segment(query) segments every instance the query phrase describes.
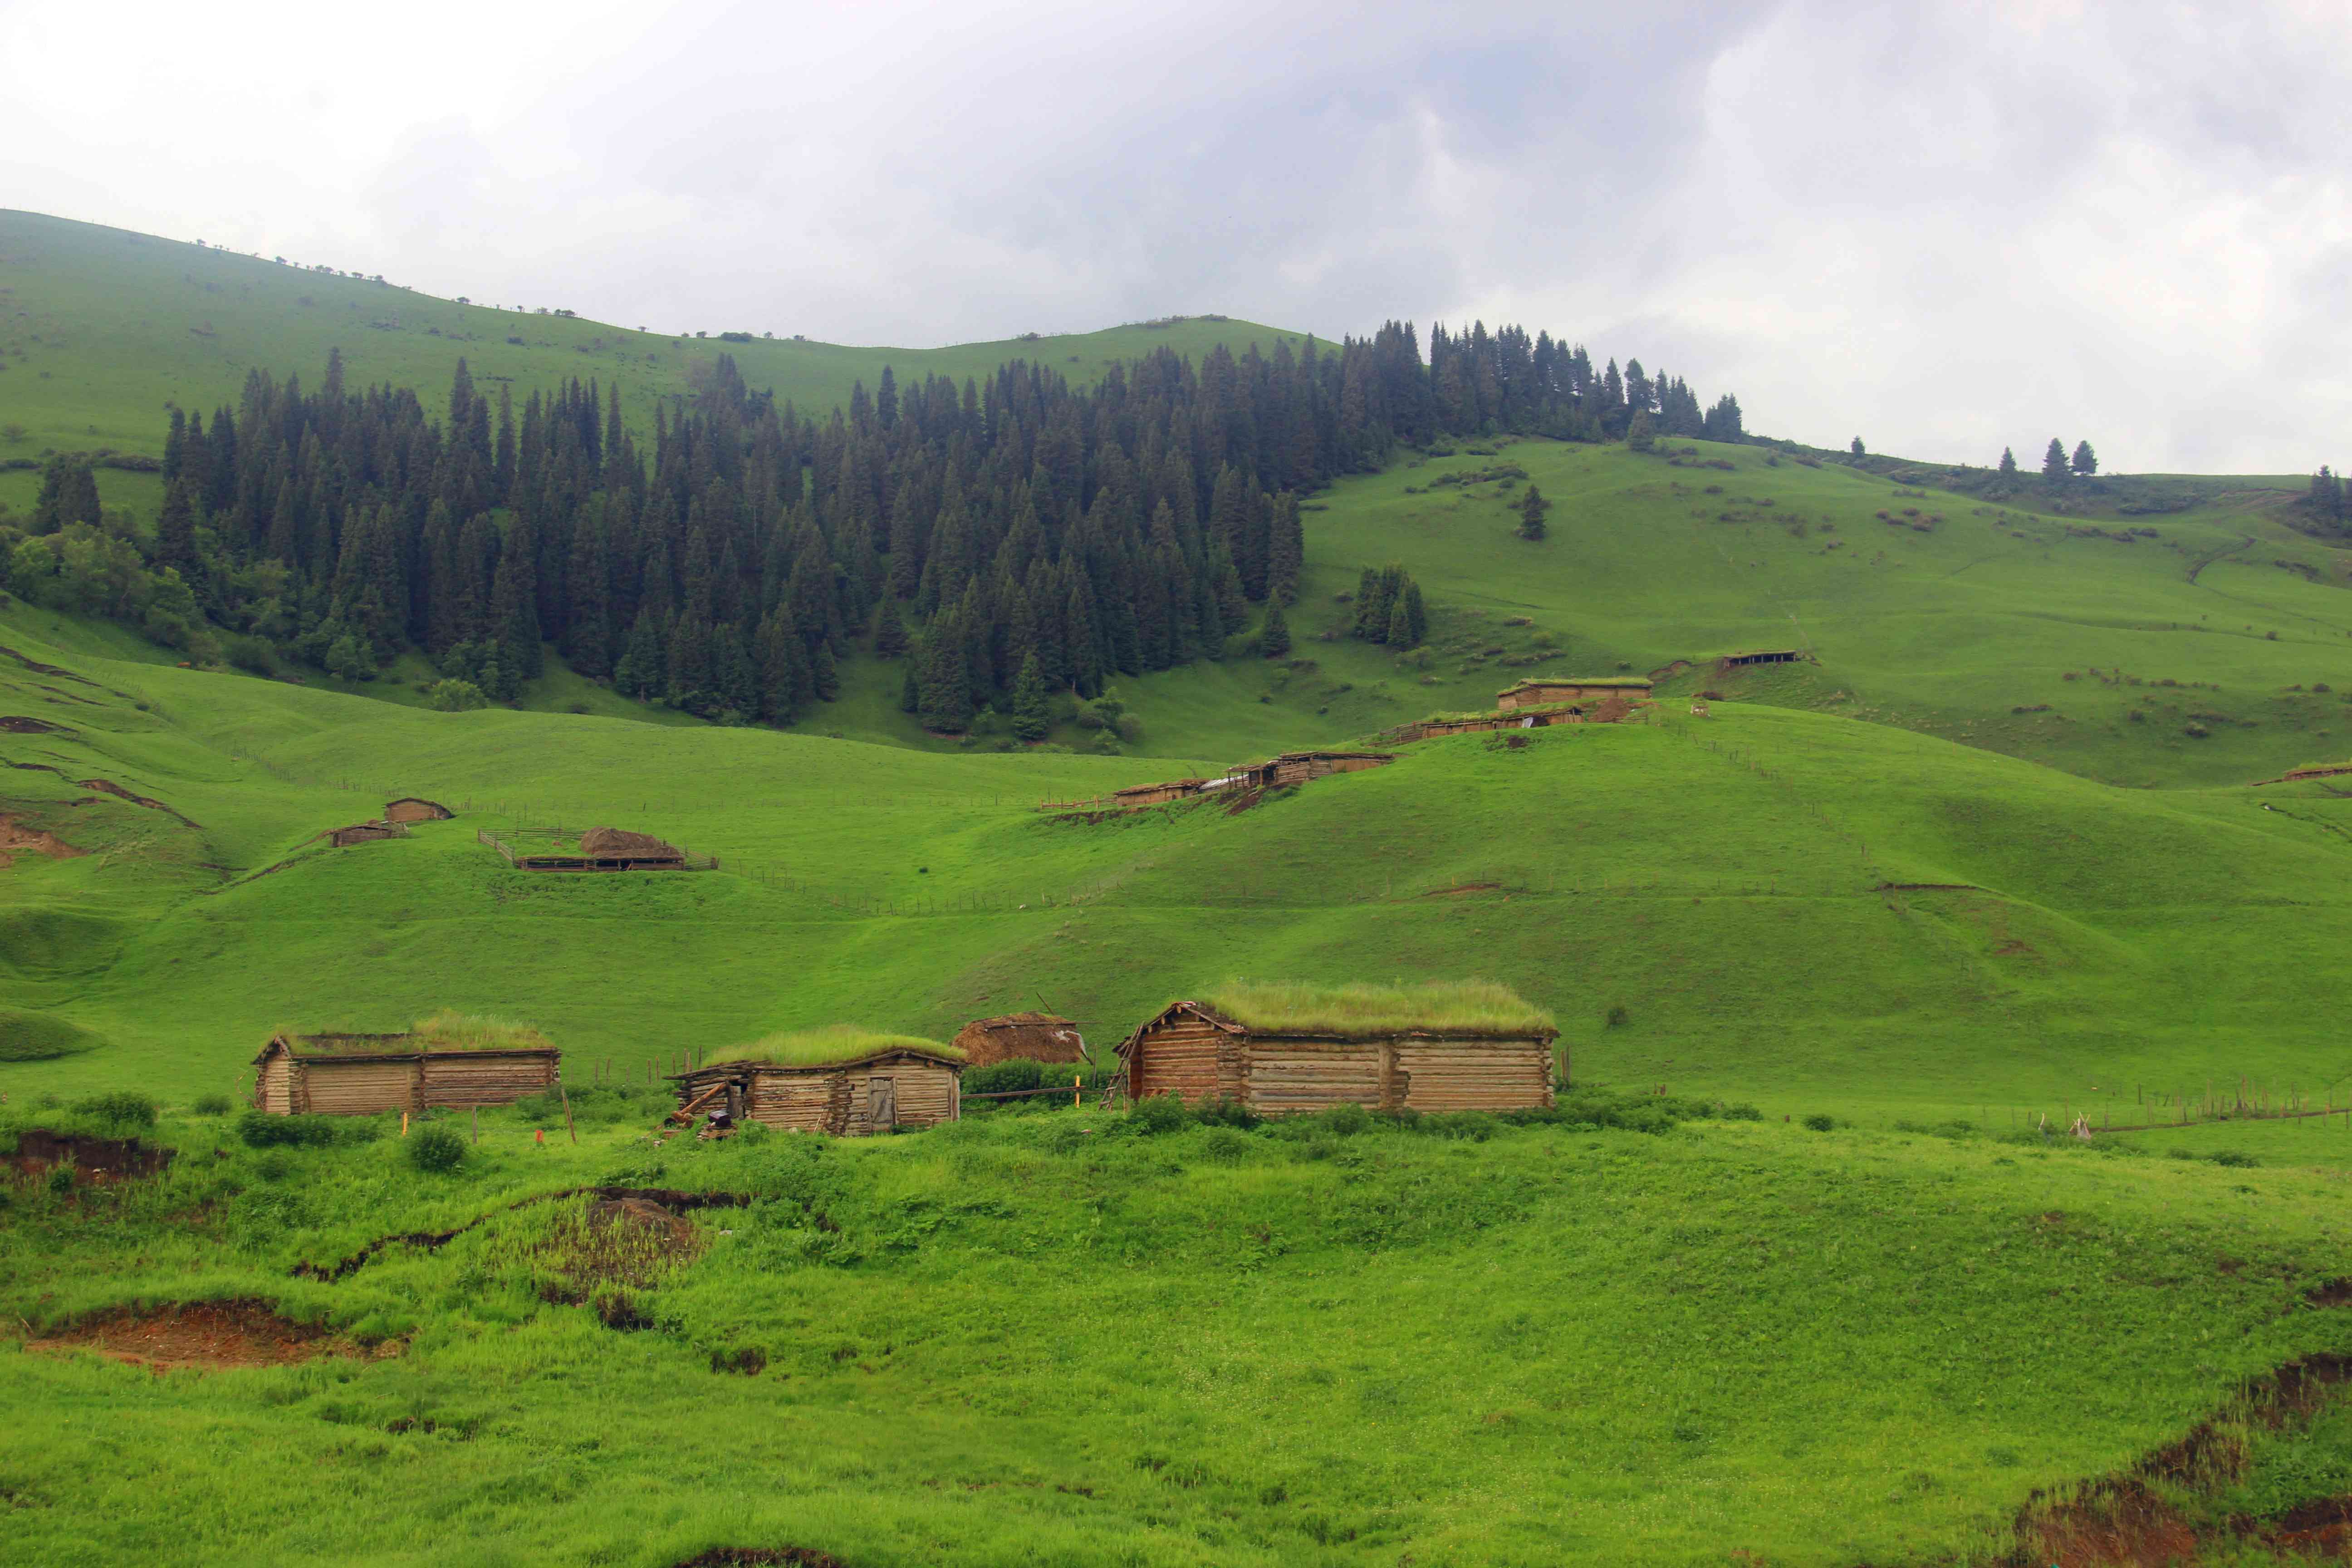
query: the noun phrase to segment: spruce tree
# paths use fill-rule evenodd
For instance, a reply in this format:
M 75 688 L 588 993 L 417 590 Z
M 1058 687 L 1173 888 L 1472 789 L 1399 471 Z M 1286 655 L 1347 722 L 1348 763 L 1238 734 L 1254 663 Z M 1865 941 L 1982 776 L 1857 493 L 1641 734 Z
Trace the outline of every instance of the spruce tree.
M 538 620 L 533 544 L 528 526 L 518 520 L 505 531 L 492 587 L 490 611 L 493 635 L 499 645 L 499 663 L 519 682 L 538 679 L 542 669 L 540 625 Z
M 1406 596 L 1401 594 L 1395 598 L 1385 641 L 1393 649 L 1405 650 L 1416 646 L 1412 632 L 1412 617 Z
M 1420 647 L 1426 641 L 1428 624 L 1424 599 L 1419 585 L 1407 577 L 1401 601 L 1406 612 L 1407 647 Z
M 2069 477 L 2069 465 L 2067 454 L 2061 440 L 2053 436 L 2046 449 L 2042 469 L 2042 477 L 2045 482 L 2053 485 L 2063 485 Z
M 2005 447 L 1998 467 L 1999 473 L 2005 478 L 2012 478 L 2018 473 L 2018 465 L 2011 448 Z
M 875 611 L 873 628 L 873 647 L 877 658 L 885 659 L 898 658 L 907 652 L 908 645 L 908 632 L 895 598 L 886 595 Z
M 1646 453 L 1655 448 L 1655 423 L 1649 412 L 1645 410 L 1634 414 L 1627 426 L 1626 446 L 1632 451 Z
M 156 566 L 175 568 L 184 579 L 194 580 L 197 576 L 198 561 L 194 536 L 195 515 L 191 486 L 184 477 L 169 482 L 158 518 L 154 558 Z
M 1050 729 L 1045 684 L 1037 656 L 1033 651 L 1023 661 L 1013 687 L 1010 723 L 1013 737 L 1026 743 L 1034 743 L 1044 740 Z
M 2070 465 L 2073 474 L 2078 477 L 2088 478 L 2096 475 L 2098 465 L 2096 456 L 2090 443 L 2086 439 L 2078 443 L 2072 455 Z
M 1517 532 L 1523 539 L 1537 542 L 1546 537 L 1545 515 L 1549 504 L 1541 495 L 1539 489 L 1531 482 L 1517 507 L 1521 521 Z
M 1293 644 L 1279 596 L 1270 599 L 1266 619 L 1259 639 L 1259 652 L 1265 658 L 1279 658 L 1290 654 Z
M 1295 493 L 1286 489 L 1276 499 L 1270 521 L 1267 580 L 1270 596 L 1285 605 L 1297 602 L 1304 553 L 1303 531 L 1298 500 Z
M 1859 436 L 1854 436 L 1852 440 L 1850 446 L 1850 453 L 1853 458 L 1860 458 L 1867 455 L 1864 442 Z
M 836 700 L 840 693 L 840 684 L 836 661 L 829 642 L 819 641 L 810 660 L 811 679 L 816 697 L 821 700 L 830 702 Z

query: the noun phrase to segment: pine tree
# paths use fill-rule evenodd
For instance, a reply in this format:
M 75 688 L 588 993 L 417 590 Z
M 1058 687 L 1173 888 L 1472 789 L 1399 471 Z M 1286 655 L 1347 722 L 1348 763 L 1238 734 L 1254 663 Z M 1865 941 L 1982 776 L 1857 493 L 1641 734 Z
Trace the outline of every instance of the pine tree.
M 1395 598 L 1385 641 L 1392 649 L 1406 650 L 1417 645 L 1412 634 L 1412 617 L 1406 596 L 1401 594 Z
M 1303 530 L 1298 499 L 1293 492 L 1286 489 L 1276 499 L 1270 522 L 1267 577 L 1270 596 L 1282 605 L 1297 602 L 1304 553 Z
M 499 659 L 503 668 L 519 682 L 538 679 L 543 668 L 537 606 L 535 552 L 528 525 L 518 520 L 505 531 L 492 587 L 490 609 L 491 631 L 499 646 Z
M 1047 706 L 1045 683 L 1037 656 L 1033 651 L 1023 661 L 1013 687 L 1010 723 L 1013 737 L 1026 743 L 1034 743 L 1044 740 L 1050 729 L 1050 717 Z
M 614 689 L 624 695 L 645 700 L 657 700 L 668 689 L 666 636 L 658 610 L 648 607 L 638 612 L 614 674 Z
M 1854 436 L 1852 440 L 1850 446 L 1851 456 L 1855 458 L 1861 458 L 1867 455 L 1864 442 L 1859 436 Z
M 899 658 L 907 652 L 908 645 L 908 632 L 895 599 L 886 595 L 875 611 L 873 628 L 873 647 L 877 658 L 886 659 Z
M 840 684 L 836 661 L 829 642 L 819 641 L 810 661 L 811 676 L 815 694 L 820 700 L 830 702 L 836 700 L 840 693 Z
M 2096 475 L 2098 465 L 2096 456 L 2090 443 L 2086 439 L 2078 443 L 2073 453 L 2070 465 L 2073 474 L 2078 477 L 2088 478 Z
M 920 707 L 920 690 L 917 669 L 919 659 L 910 659 L 906 666 L 900 691 L 899 705 L 901 711 L 910 714 L 919 713 Z
M 1634 413 L 1627 427 L 1626 445 L 1631 451 L 1645 453 L 1654 450 L 1655 444 L 1655 425 L 1652 416 L 1646 410 Z
M 1426 641 L 1428 626 L 1425 604 L 1422 591 L 1416 584 L 1408 577 L 1405 581 L 1401 602 L 1406 613 L 1407 647 L 1418 647 Z
M 2018 465 L 2011 448 L 2005 447 L 1998 467 L 1999 473 L 2005 478 L 2012 478 L 2018 473 Z
M 1276 597 L 1270 600 L 1265 622 L 1259 639 L 1259 651 L 1265 658 L 1280 658 L 1289 654 L 1293 645 L 1280 599 Z
M 1543 541 L 1547 533 L 1545 516 L 1549 503 L 1542 497 L 1538 488 L 1531 483 L 1517 506 L 1521 520 L 1517 531 L 1519 537 L 1533 542 Z
M 155 565 L 177 569 L 184 579 L 196 578 L 199 565 L 194 537 L 195 521 L 194 505 L 190 485 L 184 477 L 169 482 L 158 518 L 154 556 Z
M 2042 468 L 2042 477 L 2045 482 L 2053 485 L 2063 485 L 2069 477 L 2069 465 L 2067 454 L 2061 440 L 2053 437 L 2048 445 Z

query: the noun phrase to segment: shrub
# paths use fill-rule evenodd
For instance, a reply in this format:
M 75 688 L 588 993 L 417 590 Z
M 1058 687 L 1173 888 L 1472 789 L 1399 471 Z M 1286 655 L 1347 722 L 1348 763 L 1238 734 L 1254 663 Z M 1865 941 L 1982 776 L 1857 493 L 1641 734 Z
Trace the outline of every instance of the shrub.
M 2212 1163 L 2221 1166 L 2237 1168 L 2257 1168 L 2261 1163 L 2255 1155 L 2241 1151 L 2224 1150 L 2214 1152 L 2210 1157 Z
M 1180 1131 L 1192 1123 L 1192 1115 L 1181 1099 L 1171 1093 L 1150 1097 L 1137 1103 L 1130 1113 L 1130 1126 L 1139 1133 L 1147 1136 Z
M 431 685 L 426 694 L 427 705 L 437 711 L 465 711 L 481 709 L 488 706 L 489 699 L 478 685 L 461 679 L 446 679 Z
M 193 1110 L 195 1114 L 211 1117 L 226 1115 L 232 1110 L 232 1102 L 229 1097 L 215 1093 L 200 1096 L 194 1101 Z
M 323 1147 L 335 1142 L 338 1133 L 333 1119 L 321 1116 L 274 1115 L 250 1109 L 237 1121 L 238 1137 L 247 1147 L 258 1149 L 276 1147 Z
M 73 1193 L 76 1184 L 76 1173 L 74 1166 L 69 1163 L 60 1163 L 52 1168 L 47 1180 L 47 1190 L 53 1196 L 63 1197 L 68 1196 Z
M 1627 1008 L 1622 1005 L 1612 1005 L 1608 1010 L 1605 1017 L 1606 1026 L 1612 1027 L 1622 1026 L 1629 1022 L 1630 1016 Z
M 447 1127 L 429 1124 L 415 1130 L 409 1142 L 407 1158 L 412 1166 L 421 1172 L 438 1174 L 455 1171 L 462 1163 L 467 1151 L 465 1142 L 454 1130 Z
M 1348 1102 L 1332 1107 L 1322 1114 L 1319 1119 L 1324 1127 L 1339 1137 L 1350 1137 L 1367 1131 L 1372 1124 L 1370 1114 L 1362 1105 Z
M 1200 1152 L 1202 1158 L 1212 1163 L 1229 1165 L 1240 1163 L 1246 1155 L 1251 1146 L 1251 1141 L 1245 1133 L 1231 1126 L 1214 1126 L 1207 1129 L 1200 1142 Z
M 1813 1131 L 1826 1132 L 1833 1130 L 1836 1124 L 1834 1117 L 1824 1113 L 1814 1113 L 1804 1118 L 1803 1125 Z
M 157 1121 L 157 1108 L 152 1100 L 132 1090 L 112 1090 L 78 1101 L 71 1108 L 76 1113 L 89 1117 L 119 1131 L 153 1127 Z

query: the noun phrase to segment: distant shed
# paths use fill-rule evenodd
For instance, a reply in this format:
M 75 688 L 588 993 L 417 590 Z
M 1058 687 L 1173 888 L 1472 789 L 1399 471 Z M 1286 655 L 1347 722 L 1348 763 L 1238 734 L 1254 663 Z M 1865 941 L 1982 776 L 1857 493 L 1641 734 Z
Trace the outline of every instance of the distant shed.
M 1549 678 L 1524 679 L 1497 693 L 1497 709 L 1505 710 L 1563 703 L 1583 705 L 1617 698 L 1630 702 L 1647 700 L 1653 689 L 1653 682 L 1644 677 L 1604 677 L 1597 678 Z
M 1552 1044 L 1559 1035 L 1549 1016 L 1498 985 L 1469 983 L 1437 986 L 1231 986 L 1210 1001 L 1178 1000 L 1142 1026 L 1118 1047 L 1132 1100 L 1173 1093 L 1189 1103 L 1229 1099 L 1268 1117 L 1311 1113 L 1342 1103 L 1427 1112 L 1532 1109 L 1552 1104 Z
M 451 819 L 455 814 L 451 809 L 438 803 L 419 797 L 403 797 L 386 803 L 383 819 L 389 823 L 401 824 Z
M 769 1038 L 744 1048 L 744 1056 L 672 1076 L 679 1104 L 674 1119 L 687 1120 L 721 1109 L 737 1123 L 749 1121 L 780 1131 L 863 1136 L 905 1128 L 923 1128 L 959 1119 L 962 1055 L 956 1047 L 924 1039 L 839 1027 Z
M 429 1020 L 416 1031 L 389 1034 L 322 1033 L 274 1035 L 256 1058 L 255 1107 L 268 1113 L 364 1114 L 510 1103 L 552 1088 L 560 1077 L 560 1051 L 533 1029 L 467 1026 L 446 1020 Z
M 1026 1012 L 970 1022 L 955 1036 L 952 1045 L 963 1054 L 968 1066 L 983 1067 L 1008 1060 L 1030 1060 L 1051 1064 L 1081 1062 L 1086 1059 L 1085 1043 L 1076 1025 L 1066 1019 L 1043 1012 Z
M 1792 649 L 1773 649 L 1738 652 L 1719 656 L 1715 667 L 1718 673 L 1727 673 L 1734 669 L 1770 664 L 1795 662 L 1801 658 L 1799 651 Z
M 369 821 L 330 830 L 327 836 L 333 847 L 346 847 L 408 836 L 408 829 L 401 824 L 383 821 Z

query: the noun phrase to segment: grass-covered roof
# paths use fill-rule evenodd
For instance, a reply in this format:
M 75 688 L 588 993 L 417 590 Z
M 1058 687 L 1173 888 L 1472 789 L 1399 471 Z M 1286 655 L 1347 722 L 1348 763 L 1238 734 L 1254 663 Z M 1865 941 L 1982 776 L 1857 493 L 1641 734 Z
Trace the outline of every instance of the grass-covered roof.
M 839 1024 L 816 1028 L 774 1034 L 727 1053 L 728 1063 L 765 1063 L 786 1066 L 824 1066 L 856 1061 L 894 1050 L 914 1050 L 957 1061 L 965 1059 L 965 1052 L 954 1046 L 925 1037 L 883 1032 L 852 1025 Z
M 1646 677 L 1626 676 L 1580 677 L 1571 676 L 1543 676 L 1524 678 L 1505 689 L 1512 692 L 1531 687 L 1566 685 L 1593 688 L 1650 689 L 1654 683 Z
M 355 1056 L 435 1051 L 548 1050 L 556 1048 L 535 1026 L 488 1016 L 462 1014 L 445 1009 L 415 1023 L 408 1032 L 380 1033 L 281 1028 L 277 1035 L 292 1042 L 297 1053 L 303 1056 Z
M 1419 984 L 1356 984 L 1334 985 L 1233 979 L 1204 995 L 1204 1005 L 1246 1027 L 1262 1031 L 1373 1036 L 1409 1031 L 1522 1035 L 1555 1030 L 1553 1016 L 1498 982 L 1477 980 Z

